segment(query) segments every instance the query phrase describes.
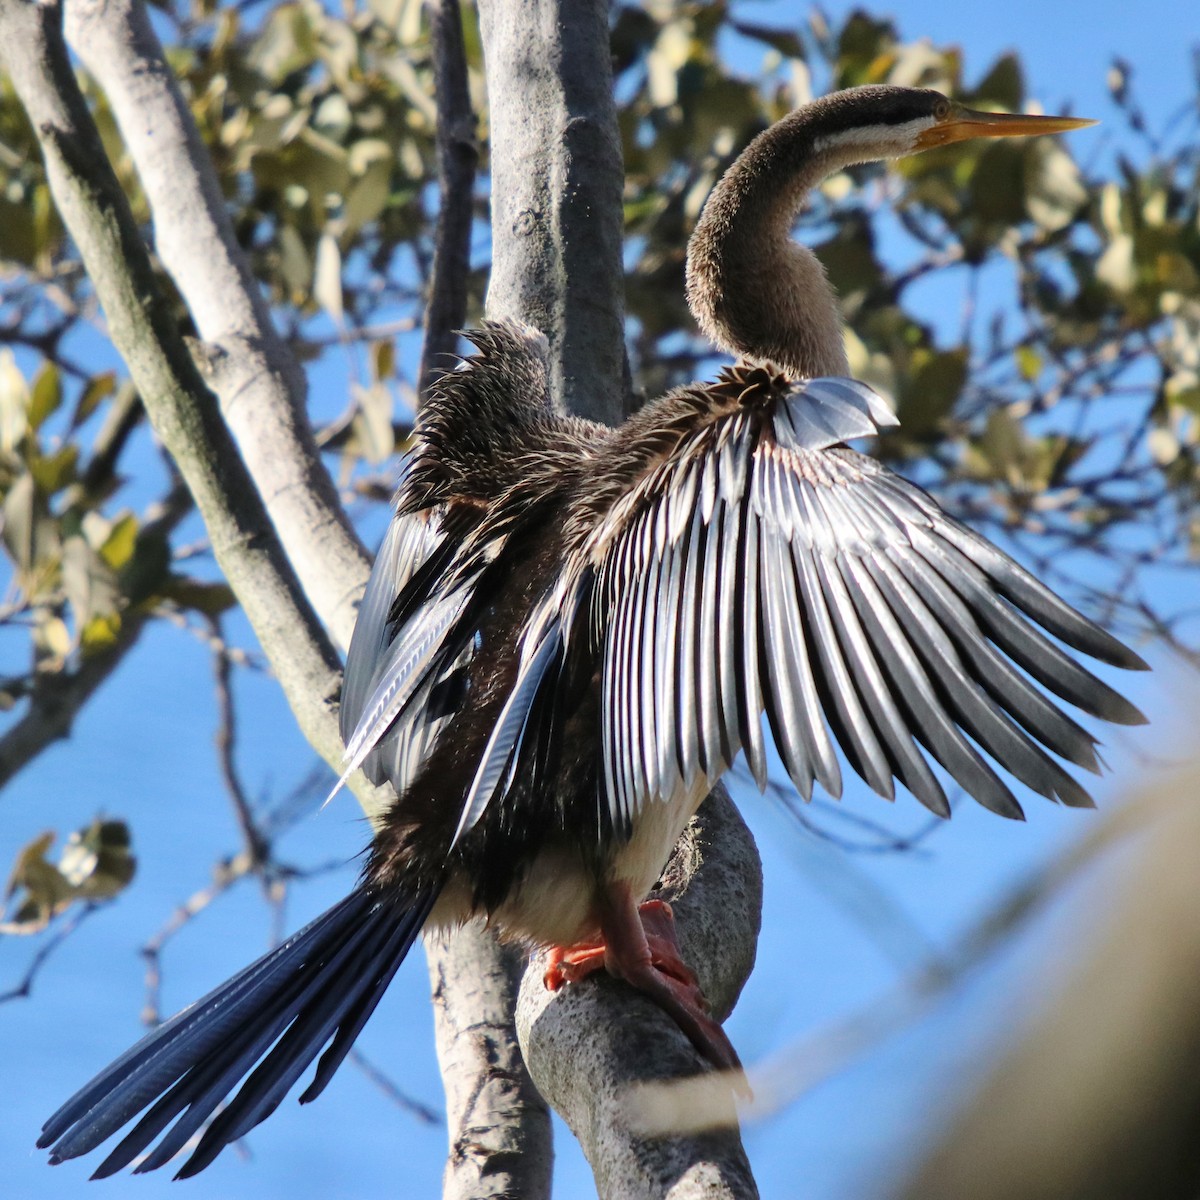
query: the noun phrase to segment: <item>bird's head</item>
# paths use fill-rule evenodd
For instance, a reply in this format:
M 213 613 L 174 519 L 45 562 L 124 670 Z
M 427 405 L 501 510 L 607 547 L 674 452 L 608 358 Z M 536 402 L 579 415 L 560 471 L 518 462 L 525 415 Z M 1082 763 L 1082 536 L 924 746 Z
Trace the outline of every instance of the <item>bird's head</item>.
M 864 161 L 895 158 L 971 139 L 1053 134 L 1096 124 L 1090 119 L 1049 115 L 997 113 L 970 109 L 933 90 L 888 86 L 866 86 L 832 94 L 813 104 L 818 119 L 809 123 L 813 154 L 831 153 L 840 159 Z
M 995 113 L 969 109 L 934 90 L 872 85 L 832 93 L 798 109 L 759 135 L 729 168 L 707 201 L 688 248 L 687 283 L 689 305 L 700 327 L 718 346 L 752 362 L 771 361 L 793 377 L 846 374 L 840 314 L 823 271 L 810 253 L 790 240 L 791 227 L 808 191 L 822 179 L 852 164 L 897 158 L 971 139 L 1052 134 L 1096 124 L 1091 120 L 1065 116 Z

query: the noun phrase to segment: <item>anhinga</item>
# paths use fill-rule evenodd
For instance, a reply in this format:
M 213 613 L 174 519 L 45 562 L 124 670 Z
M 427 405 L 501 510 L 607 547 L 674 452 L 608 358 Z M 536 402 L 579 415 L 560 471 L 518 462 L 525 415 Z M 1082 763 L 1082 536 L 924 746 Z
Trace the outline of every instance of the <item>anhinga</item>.
M 192 1175 L 271 1112 L 325 1046 L 304 1103 L 325 1088 L 422 927 L 485 915 L 503 936 L 558 948 L 546 982 L 554 987 L 603 966 L 653 996 L 717 1066 L 738 1061 L 675 948 L 669 910 L 645 899 L 698 803 L 741 750 L 761 787 L 768 771 L 764 723 L 798 792 L 842 790 L 836 748 L 871 787 L 890 799 L 897 779 L 936 814 L 950 811 L 930 758 L 982 804 L 1009 817 L 1021 813 L 996 764 L 1037 793 L 1077 806 L 1091 801 L 1058 759 L 1097 772 L 1095 740 L 1037 686 L 1107 721 L 1138 723 L 1138 711 L 1061 649 L 1061 643 L 1118 667 L 1143 668 L 1141 660 L 984 539 L 947 516 L 926 493 L 844 444 L 896 421 L 883 400 L 848 374 L 837 304 L 817 259 L 788 235 L 808 189 L 837 169 L 971 138 L 1054 133 L 1089 123 L 1075 119 L 971 112 L 933 91 L 871 86 L 830 95 L 798 110 L 756 138 L 710 196 L 688 250 L 688 298 L 702 330 L 739 360 L 714 382 L 676 389 L 614 429 L 557 414 L 550 405 L 543 338 L 511 323 L 490 323 L 470 337 L 478 352 L 440 380 L 422 413 L 386 537 L 364 596 L 346 668 L 342 713 L 348 767 L 393 784 L 398 797 L 374 839 L 360 883 L 347 898 L 244 971 L 148 1035 L 52 1116 L 40 1139 L 56 1162 L 88 1152 L 151 1104 L 95 1174 L 111 1175 L 164 1136 L 136 1169 L 155 1169 L 181 1149 L 244 1079 L 236 1095 L 211 1122 L 180 1174 Z

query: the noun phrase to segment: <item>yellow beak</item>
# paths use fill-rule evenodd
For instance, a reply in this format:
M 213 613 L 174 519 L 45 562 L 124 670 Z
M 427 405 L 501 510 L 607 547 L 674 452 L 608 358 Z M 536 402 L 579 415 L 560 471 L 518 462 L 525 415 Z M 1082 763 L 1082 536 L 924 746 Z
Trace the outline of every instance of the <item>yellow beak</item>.
M 972 110 L 956 105 L 944 120 L 918 136 L 914 150 L 921 151 L 970 139 L 1053 134 L 1098 124 L 1093 119 L 1058 116 L 996 113 Z

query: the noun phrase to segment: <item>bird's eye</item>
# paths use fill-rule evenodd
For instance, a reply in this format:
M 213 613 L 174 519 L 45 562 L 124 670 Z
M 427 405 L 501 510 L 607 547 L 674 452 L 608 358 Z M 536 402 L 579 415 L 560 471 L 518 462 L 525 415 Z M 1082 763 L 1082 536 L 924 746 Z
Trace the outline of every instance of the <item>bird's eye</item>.
M 936 102 L 933 114 L 936 120 L 941 121 L 945 120 L 951 115 L 952 109 L 952 105 L 950 101 L 943 97 Z

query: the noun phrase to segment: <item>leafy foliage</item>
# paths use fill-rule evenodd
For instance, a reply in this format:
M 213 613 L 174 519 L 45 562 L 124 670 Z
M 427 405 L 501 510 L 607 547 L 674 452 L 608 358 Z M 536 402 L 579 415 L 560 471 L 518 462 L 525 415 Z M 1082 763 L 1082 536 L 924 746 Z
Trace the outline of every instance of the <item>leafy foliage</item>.
M 122 821 L 98 818 L 87 827 L 74 832 L 69 836 L 56 865 L 45 858 L 56 838 L 52 832 L 43 833 L 21 849 L 11 872 L 6 890 L 9 912 L 1 928 L 6 932 L 35 933 L 44 928 L 50 920 L 75 903 L 93 903 L 114 898 L 132 881 L 136 868 L 136 859 L 131 852 L 131 837 L 129 827 Z

